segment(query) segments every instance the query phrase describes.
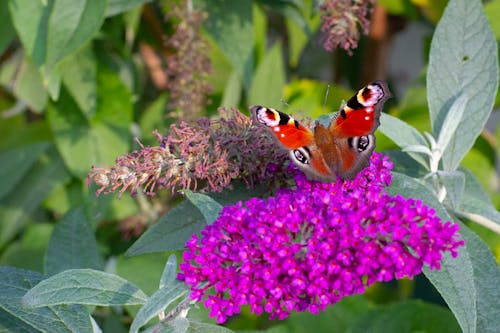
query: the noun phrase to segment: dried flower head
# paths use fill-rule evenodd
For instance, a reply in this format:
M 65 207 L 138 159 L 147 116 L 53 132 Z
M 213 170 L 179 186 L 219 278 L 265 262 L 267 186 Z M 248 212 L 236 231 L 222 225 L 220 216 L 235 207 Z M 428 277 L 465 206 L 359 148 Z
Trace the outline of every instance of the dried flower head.
M 207 97 L 212 91 L 212 87 L 207 81 L 207 77 L 211 71 L 211 64 L 208 55 L 208 45 L 201 35 L 201 28 L 206 14 L 200 11 L 189 8 L 186 2 L 177 3 L 171 2 L 170 10 L 167 15 L 167 19 L 174 19 L 179 22 L 175 25 L 175 32 L 165 41 L 165 45 L 171 52 L 166 59 L 166 72 L 168 79 L 167 87 L 170 92 L 170 101 L 168 107 L 177 110 L 179 118 L 188 121 L 192 121 L 197 118 L 203 109 L 209 102 Z
M 322 23 L 321 30 L 324 34 L 323 41 L 324 48 L 329 51 L 340 47 L 347 51 L 348 55 L 352 55 L 352 49 L 357 48 L 360 35 L 358 25 L 366 36 L 369 32 L 370 23 L 367 17 L 372 11 L 375 0 L 326 0 L 320 7 Z
M 325 183 L 310 181 L 301 173 L 296 174 L 296 189 L 282 189 L 277 191 L 276 196 L 265 199 L 254 198 L 242 203 L 224 207 L 218 219 L 202 231 L 200 239 L 196 234 L 187 242 L 178 277 L 190 286 L 192 298 L 205 304 L 218 322 L 223 322 L 230 316 L 239 312 L 242 306 L 249 305 L 252 313 L 268 312 L 272 318 L 284 319 L 294 310 L 316 313 L 346 296 L 361 293 L 370 285 L 378 281 L 388 281 L 394 278 L 412 277 L 420 273 L 424 264 L 438 270 L 444 251 L 455 257 L 459 246 L 465 243 L 457 238 L 459 225 L 450 222 L 442 223 L 433 210 L 416 200 L 390 196 L 382 190 L 390 183 L 392 164 L 382 154 L 374 154 L 369 167 L 360 172 L 355 179 L 343 182 Z
M 169 132 L 163 137 L 156 132 L 160 145 L 155 147 L 145 147 L 116 159 L 116 165 L 109 167 L 93 168 L 87 177 L 87 185 L 94 181 L 99 187 L 96 194 L 114 192 L 120 189 L 120 194 L 129 189 L 133 194 L 140 190 L 148 194 L 153 194 L 156 188 L 168 188 L 173 192 L 179 189 L 205 190 L 216 193 L 229 186 L 233 179 L 242 179 L 250 188 L 263 181 L 282 180 L 286 178 L 286 170 L 287 152 L 278 148 L 264 127 L 252 124 L 252 120 L 235 109 L 228 110 L 220 108 L 221 119 L 212 120 L 201 118 L 196 126 L 183 122 L 171 125 Z

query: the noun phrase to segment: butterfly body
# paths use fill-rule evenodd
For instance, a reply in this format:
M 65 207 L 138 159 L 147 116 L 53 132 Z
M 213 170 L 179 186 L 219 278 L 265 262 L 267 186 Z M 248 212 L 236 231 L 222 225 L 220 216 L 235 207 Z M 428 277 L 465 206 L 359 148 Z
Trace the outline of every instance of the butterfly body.
M 384 103 L 391 95 L 384 81 L 374 81 L 357 92 L 334 116 L 327 127 L 317 122 L 313 131 L 303 126 L 291 116 L 277 110 L 261 106 L 254 106 L 250 108 L 253 118 L 259 123 L 269 128 L 273 135 L 282 146 L 290 151 L 290 156 L 294 163 L 311 178 L 327 182 L 335 181 L 337 176 L 343 179 L 352 179 L 363 169 L 368 166 L 370 157 L 375 147 L 375 138 L 373 134 L 379 125 L 380 114 Z

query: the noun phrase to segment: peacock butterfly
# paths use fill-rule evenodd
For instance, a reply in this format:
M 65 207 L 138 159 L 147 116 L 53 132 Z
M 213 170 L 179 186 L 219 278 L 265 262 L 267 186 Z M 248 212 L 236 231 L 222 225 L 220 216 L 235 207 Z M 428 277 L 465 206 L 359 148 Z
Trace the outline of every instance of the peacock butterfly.
M 391 95 L 386 83 L 382 81 L 374 81 L 367 85 L 350 98 L 339 111 L 335 113 L 327 127 L 317 122 L 313 131 L 305 127 L 292 117 L 280 111 L 262 106 L 251 106 L 250 108 L 254 121 L 268 127 L 280 144 L 290 151 L 290 156 L 294 163 L 307 174 L 310 178 L 326 182 L 335 181 L 337 176 L 343 179 L 352 179 L 363 169 L 368 166 L 370 157 L 375 147 L 375 138 L 373 134 L 380 124 L 379 120 L 381 111 L 385 102 Z

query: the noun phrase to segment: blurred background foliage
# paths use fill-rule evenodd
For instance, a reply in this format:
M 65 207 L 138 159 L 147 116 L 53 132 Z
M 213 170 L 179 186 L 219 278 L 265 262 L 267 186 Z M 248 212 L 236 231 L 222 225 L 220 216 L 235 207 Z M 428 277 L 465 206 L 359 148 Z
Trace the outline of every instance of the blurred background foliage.
M 164 133 L 170 124 L 183 120 L 191 122 L 202 116 L 216 117 L 218 106 L 236 107 L 248 115 L 248 105 L 259 104 L 314 118 L 334 110 L 364 84 L 375 79 L 387 80 L 395 96 L 384 110 L 420 129 L 430 131 L 425 84 L 426 59 L 433 30 L 446 5 L 447 0 L 380 0 L 375 2 L 369 33 L 362 36 L 352 55 L 341 48 L 328 53 L 322 46 L 321 19 L 317 10 L 318 0 L 240 0 L 150 1 L 146 0 L 70 1 L 71 5 L 60 1 L 9 0 L 0 2 L 0 216 L 0 264 L 43 272 L 45 252 L 55 224 L 69 211 L 81 207 L 95 232 L 101 257 L 106 258 L 106 267 L 150 293 L 154 291 L 168 254 L 150 254 L 126 259 L 124 253 L 138 236 L 180 200 L 165 190 L 151 199 L 140 193 L 135 198 L 113 194 L 96 197 L 94 187 L 88 188 L 85 179 L 92 166 L 112 165 L 116 157 L 145 145 L 158 145 L 152 130 Z M 294 315 L 268 332 L 311 332 L 311 325 L 319 325 L 313 331 L 344 331 L 354 317 L 367 316 L 366 323 L 387 323 L 392 302 L 402 302 L 428 320 L 419 323 L 436 331 L 458 331 L 458 326 L 440 328 L 435 319 L 449 316 L 449 322 L 456 324 L 454 317 L 444 308 L 408 298 L 415 298 L 443 305 L 439 295 L 424 278 L 374 286 L 366 295 L 344 300 L 312 323 L 307 314 Z M 495 109 L 489 122 L 463 163 L 480 181 L 496 205 L 500 208 L 499 113 L 500 98 L 497 94 Z M 121 313 L 107 309 L 97 313 L 105 332 L 124 332 L 131 310 Z M 271 326 L 264 318 L 245 313 L 228 325 L 233 328 L 249 330 Z M 496 37 L 500 41 L 500 0 L 484 1 L 484 8 Z M 472 222 L 470 227 L 482 237 L 500 261 L 500 237 Z M 377 133 L 377 152 L 397 148 L 390 140 Z M 382 313 L 369 312 L 376 307 L 386 310 Z M 196 315 L 207 317 L 199 308 Z

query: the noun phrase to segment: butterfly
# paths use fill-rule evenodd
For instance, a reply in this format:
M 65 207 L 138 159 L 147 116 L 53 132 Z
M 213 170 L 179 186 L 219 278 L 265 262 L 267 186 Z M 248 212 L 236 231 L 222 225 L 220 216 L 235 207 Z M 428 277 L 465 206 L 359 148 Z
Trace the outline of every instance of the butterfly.
M 327 127 L 317 121 L 313 131 L 302 125 L 291 116 L 272 108 L 261 106 L 251 106 L 250 110 L 254 121 L 267 127 L 284 149 L 288 149 L 291 160 L 312 179 L 328 182 L 336 181 L 337 176 L 343 179 L 352 179 L 363 169 L 369 165 L 369 161 L 375 146 L 375 138 L 373 134 L 380 124 L 380 114 L 384 104 L 391 95 L 386 83 L 382 81 L 374 81 L 365 86 L 349 99 L 333 117 Z

